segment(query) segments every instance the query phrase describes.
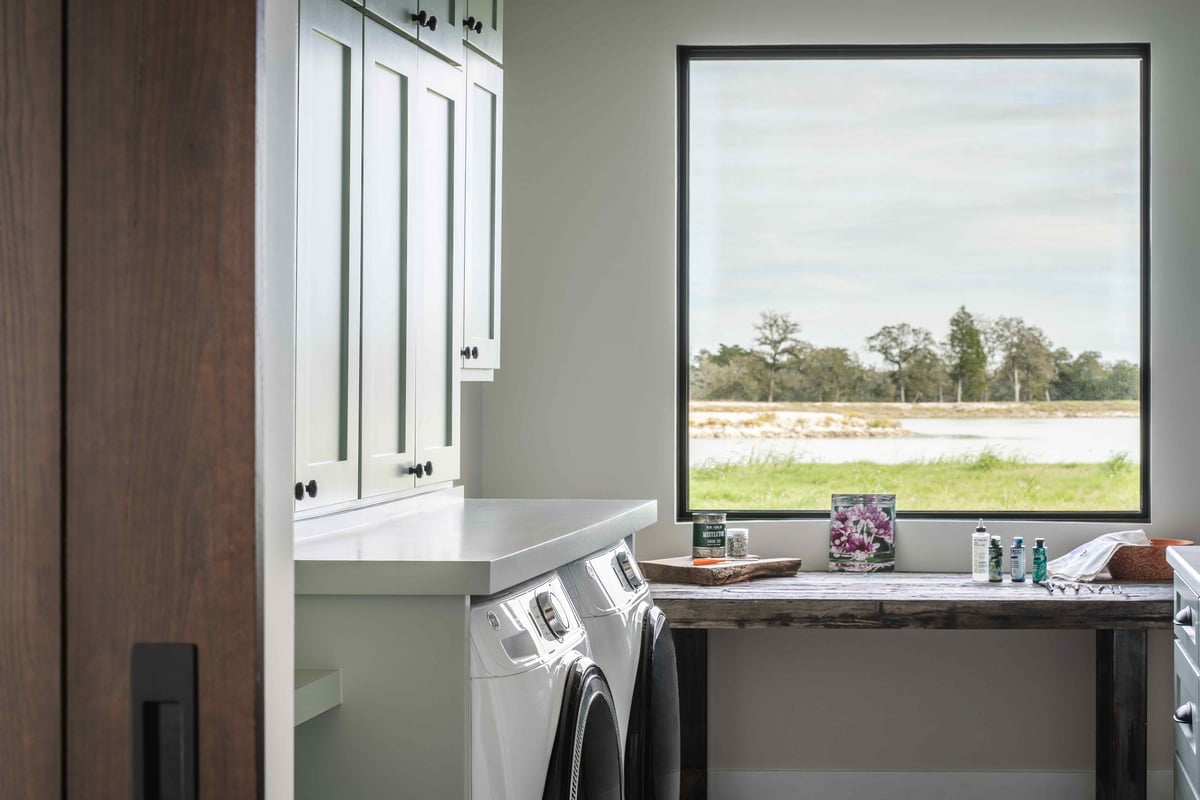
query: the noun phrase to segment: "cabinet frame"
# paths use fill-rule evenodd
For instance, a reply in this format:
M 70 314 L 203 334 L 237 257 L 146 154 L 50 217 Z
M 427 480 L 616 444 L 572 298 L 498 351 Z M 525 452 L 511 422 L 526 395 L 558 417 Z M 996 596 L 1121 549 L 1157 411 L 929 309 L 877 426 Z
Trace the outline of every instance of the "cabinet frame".
M 464 269 L 464 347 L 479 355 L 461 359 L 464 371 L 493 370 L 500 368 L 501 332 L 501 288 L 503 149 L 503 70 L 483 56 L 468 51 L 466 59 L 466 124 L 467 132 L 464 233 L 466 247 Z M 471 336 L 472 321 L 467 304 L 477 281 L 489 283 L 491 325 L 488 336 Z M 494 111 L 490 130 L 491 170 L 484 174 L 477 159 L 472 157 L 476 153 L 474 135 L 479 116 Z M 488 202 L 488 211 L 481 220 L 476 213 L 475 200 L 482 197 Z M 493 104 L 483 104 L 480 90 L 493 99 Z M 485 243 L 482 248 L 477 245 L 481 240 Z

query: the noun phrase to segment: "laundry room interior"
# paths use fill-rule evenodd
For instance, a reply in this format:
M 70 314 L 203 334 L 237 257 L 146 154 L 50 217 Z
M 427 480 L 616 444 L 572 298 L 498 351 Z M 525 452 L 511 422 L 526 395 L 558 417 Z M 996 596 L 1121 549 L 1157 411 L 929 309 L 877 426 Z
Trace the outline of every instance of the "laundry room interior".
M 18 0 L 0 56 L 10 102 L 0 159 L 0 349 L 0 459 L 10 503 L 0 503 L 3 694 L 13 711 L 0 729 L 0 770 L 15 797 L 258 798 L 262 800 L 904 800 L 908 798 L 1198 800 L 1200 789 L 1200 527 L 1194 515 L 1200 226 L 1200 6 L 1193 0 L 916 0 L 745 0 L 222 0 L 187 11 L 175 4 Z

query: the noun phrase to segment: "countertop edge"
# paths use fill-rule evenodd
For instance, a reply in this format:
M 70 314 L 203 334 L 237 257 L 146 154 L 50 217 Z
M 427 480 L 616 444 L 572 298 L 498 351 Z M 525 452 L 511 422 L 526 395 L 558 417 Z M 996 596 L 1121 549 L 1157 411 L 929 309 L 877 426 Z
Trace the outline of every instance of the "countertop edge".
M 654 524 L 657 520 L 657 500 L 631 500 L 629 507 L 617 513 L 600 517 L 588 524 L 489 560 L 457 561 L 345 561 L 299 560 L 295 562 L 295 595 L 396 596 L 430 595 L 447 596 L 485 596 L 500 592 L 574 561 Z
M 1169 564 L 1174 567 L 1176 571 L 1195 591 L 1200 592 L 1200 563 L 1193 562 L 1200 562 L 1200 546 L 1194 546 L 1180 547 L 1172 546 L 1167 548 L 1166 558 Z

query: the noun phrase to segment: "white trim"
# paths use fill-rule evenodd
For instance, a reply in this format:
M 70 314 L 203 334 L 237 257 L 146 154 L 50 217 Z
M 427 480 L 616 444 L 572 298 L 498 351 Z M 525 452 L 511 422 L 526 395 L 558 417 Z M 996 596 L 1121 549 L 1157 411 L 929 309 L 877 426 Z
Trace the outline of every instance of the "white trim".
M 256 143 L 256 410 L 256 491 L 262 667 L 262 783 L 264 800 L 291 800 L 294 796 L 294 624 L 293 499 L 290 489 L 294 479 L 294 366 L 295 218 L 298 3 L 294 0 L 258 0 Z
M 1095 797 L 1093 773 L 1087 771 L 985 772 L 952 771 L 948 772 L 872 771 L 788 771 L 710 770 L 708 774 L 708 795 L 711 800 L 848 800 L 911 800 L 918 797 L 927 800 L 1009 800 L 1014 797 L 1053 800 L 1091 800 Z M 1150 770 L 1148 774 L 1147 800 L 1171 800 L 1173 785 L 1172 770 Z

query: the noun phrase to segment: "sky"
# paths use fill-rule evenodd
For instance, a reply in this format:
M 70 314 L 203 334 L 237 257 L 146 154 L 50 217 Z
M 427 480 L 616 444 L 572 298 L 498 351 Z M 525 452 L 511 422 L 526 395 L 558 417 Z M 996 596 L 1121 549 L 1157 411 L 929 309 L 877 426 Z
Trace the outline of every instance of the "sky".
M 884 325 L 905 322 L 929 329 L 939 341 L 960 304 L 977 316 L 1017 316 L 1043 329 L 1057 348 L 1100 351 L 1106 360 L 1139 360 L 1139 61 L 1132 59 L 945 59 L 939 60 L 699 61 L 691 64 L 689 208 L 689 336 L 692 353 L 721 343 L 749 345 L 761 310 L 785 312 L 803 327 L 799 337 L 818 346 L 845 347 L 873 364 L 864 339 Z

